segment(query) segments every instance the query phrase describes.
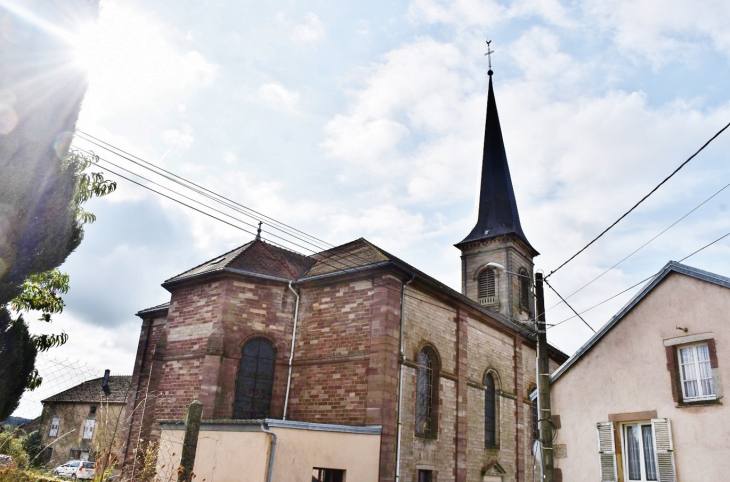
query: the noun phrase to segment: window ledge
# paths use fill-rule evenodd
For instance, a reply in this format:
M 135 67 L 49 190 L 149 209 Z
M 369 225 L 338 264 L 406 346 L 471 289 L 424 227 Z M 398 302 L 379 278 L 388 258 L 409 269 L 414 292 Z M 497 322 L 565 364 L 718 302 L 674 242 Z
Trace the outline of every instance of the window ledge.
M 438 434 L 430 435 L 432 434 L 425 434 L 415 433 L 415 437 L 419 439 L 421 439 L 429 441 L 433 441 L 438 440 Z
M 679 402 L 676 406 L 678 408 L 699 407 L 706 406 L 712 406 L 723 405 L 719 398 L 715 399 L 711 399 L 692 401 L 683 402 Z

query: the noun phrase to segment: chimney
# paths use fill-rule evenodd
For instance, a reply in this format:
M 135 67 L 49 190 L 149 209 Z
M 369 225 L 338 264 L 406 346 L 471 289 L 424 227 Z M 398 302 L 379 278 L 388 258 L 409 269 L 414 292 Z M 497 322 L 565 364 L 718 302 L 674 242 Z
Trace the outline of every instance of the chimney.
M 102 388 L 104 392 L 108 398 L 111 393 L 111 389 L 110 391 L 109 384 L 110 370 L 106 368 L 104 375 L 102 383 Z

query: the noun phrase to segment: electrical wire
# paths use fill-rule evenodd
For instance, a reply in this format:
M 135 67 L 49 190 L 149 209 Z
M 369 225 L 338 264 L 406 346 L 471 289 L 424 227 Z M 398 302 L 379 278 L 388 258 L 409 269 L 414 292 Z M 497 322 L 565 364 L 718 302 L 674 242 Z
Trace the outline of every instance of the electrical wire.
M 153 172 L 200 194 L 210 198 L 257 220 L 266 220 L 268 224 L 294 237 L 298 236 L 287 231 L 288 229 L 322 244 L 318 247 L 315 243 L 298 238 L 302 241 L 306 242 L 320 249 L 331 248 L 335 246 L 312 235 L 310 235 L 287 224 L 265 215 L 255 210 L 217 193 L 183 177 L 132 154 L 122 149 L 95 137 L 81 130 L 77 130 L 81 139 Z M 191 184 L 194 188 L 190 187 Z
M 666 228 L 616 263 L 588 282 L 564 298 L 566 300 L 584 289 L 635 254 L 662 235 L 677 224 L 708 202 L 730 186 L 730 184 L 727 184 L 698 205 L 678 219 Z M 555 304 L 546 310 L 546 313 L 563 303 L 565 301 L 562 301 Z
M 645 282 L 654 278 L 667 268 L 663 268 L 663 269 L 642 280 L 614 295 L 594 305 L 589 308 L 578 313 L 557 323 L 549 325 L 547 329 L 553 328 L 587 312 L 610 301 Z M 669 267 L 680 263 L 700 252 L 710 246 L 729 236 L 730 236 L 730 231 L 722 236 L 707 244 L 686 256 L 678 261 L 674 261 L 670 263 Z
M 582 318 L 574 308 L 558 293 L 552 285 L 543 278 L 543 280 L 548 287 L 562 300 L 562 302 L 566 304 L 580 319 L 586 326 L 594 332 L 592 333 L 596 333 L 596 330 Z
M 99 165 L 103 169 L 121 178 L 184 206 L 218 221 L 249 234 L 256 236 L 254 233 L 228 221 L 222 219 L 210 213 L 204 211 L 166 194 L 158 191 L 142 183 L 121 174 L 113 170 L 108 167 Z M 406 293 L 406 296 L 410 298 L 450 312 L 454 311 L 449 308 L 431 302 L 427 300 L 411 294 Z M 336 266 L 321 259 L 316 260 L 337 270 L 350 269 L 362 265 L 352 266 Z M 382 287 L 400 295 L 400 289 L 394 289 L 389 286 L 371 281 L 374 286 Z M 89 151 L 82 149 L 78 150 L 89 153 L 103 162 L 114 165 L 114 164 Z M 269 240 L 269 244 L 288 250 L 290 249 L 278 243 Z M 144 180 L 149 181 L 141 175 L 134 173 L 134 175 Z M 165 188 L 177 194 L 181 194 L 169 188 Z
M 678 167 L 632 207 L 586 245 L 555 269 L 550 272 L 545 278 L 546 279 L 559 270 L 579 255 L 616 225 L 633 211 L 670 179 L 703 150 L 730 126 L 729 122 L 713 136 L 693 154 Z

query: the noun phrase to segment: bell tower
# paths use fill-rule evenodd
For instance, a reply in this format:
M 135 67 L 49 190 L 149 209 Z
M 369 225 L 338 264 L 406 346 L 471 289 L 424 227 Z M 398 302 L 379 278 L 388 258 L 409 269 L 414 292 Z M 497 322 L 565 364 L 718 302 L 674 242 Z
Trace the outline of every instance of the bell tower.
M 475 227 L 464 239 L 455 245 L 462 253 L 462 293 L 480 304 L 513 320 L 526 321 L 532 317 L 534 306 L 531 286 L 534 267 L 533 258 L 539 254 L 528 241 L 521 227 L 498 115 L 492 80 L 493 72 L 490 65 L 487 107 L 481 177 L 478 218 Z

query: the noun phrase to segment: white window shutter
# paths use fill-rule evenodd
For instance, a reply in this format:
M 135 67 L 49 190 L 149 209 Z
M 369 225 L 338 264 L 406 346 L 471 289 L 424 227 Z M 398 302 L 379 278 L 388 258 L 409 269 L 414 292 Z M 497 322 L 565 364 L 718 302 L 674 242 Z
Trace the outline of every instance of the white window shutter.
M 598 444 L 601 478 L 601 482 L 614 482 L 618 481 L 616 465 L 616 458 L 614 438 L 614 426 L 613 422 L 597 423 L 598 439 Z
M 656 456 L 658 480 L 660 482 L 677 482 L 670 421 L 667 419 L 651 419 L 654 437 L 654 447 Z

